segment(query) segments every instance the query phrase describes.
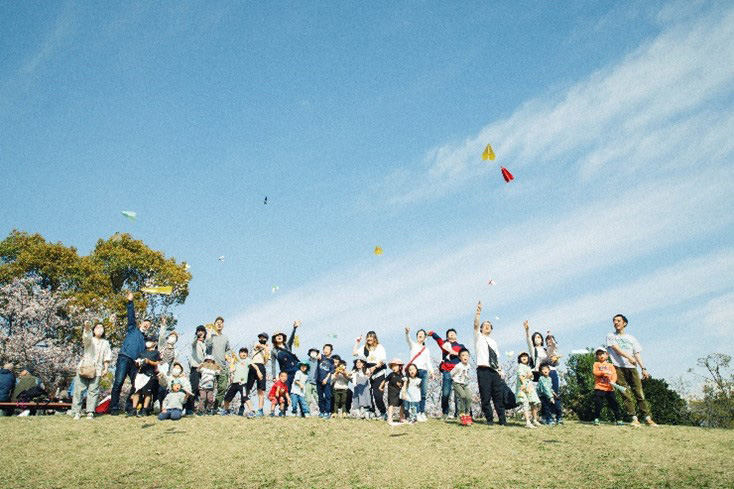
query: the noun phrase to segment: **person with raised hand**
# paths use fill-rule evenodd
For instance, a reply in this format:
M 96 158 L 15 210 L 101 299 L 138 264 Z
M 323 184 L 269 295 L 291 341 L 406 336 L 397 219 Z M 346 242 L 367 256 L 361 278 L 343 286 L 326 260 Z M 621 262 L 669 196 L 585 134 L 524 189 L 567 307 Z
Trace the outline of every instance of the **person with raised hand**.
M 92 328 L 91 322 L 86 321 L 83 327 L 82 340 L 84 351 L 78 367 L 74 383 L 74 390 L 71 411 L 76 421 L 81 418 L 82 393 L 85 389 L 87 393 L 86 409 L 87 419 L 93 419 L 98 399 L 100 379 L 107 374 L 111 360 L 111 351 L 109 343 L 105 338 L 105 327 L 100 321 Z
M 365 340 L 365 346 L 360 350 L 360 346 L 362 339 L 362 335 L 356 339 L 355 346 L 353 350 L 353 356 L 358 357 L 361 355 L 366 359 L 366 372 L 370 379 L 371 390 L 373 397 L 374 407 L 379 417 L 386 418 L 387 412 L 384 400 L 384 393 L 380 388 L 387 372 L 386 357 L 386 352 L 384 348 L 380 343 L 375 331 L 368 331 Z
M 271 354 L 272 378 L 276 379 L 276 364 L 279 368 L 279 372 L 285 372 L 287 375 L 287 384 L 289 391 L 292 390 L 292 385 L 295 375 L 298 370 L 300 361 L 296 355 L 292 352 L 295 336 L 298 328 L 301 324 L 301 320 L 293 322 L 293 329 L 289 337 L 282 332 L 276 332 L 271 337 L 272 345 Z
M 459 352 L 466 347 L 457 341 L 457 331 L 453 328 L 446 330 L 446 339 L 442 339 L 438 334 L 433 331 L 429 331 L 428 335 L 432 337 L 436 342 L 441 350 L 442 356 L 442 361 L 439 367 L 442 375 L 441 406 L 444 420 L 454 418 L 449 412 L 449 402 L 452 392 L 452 387 L 453 383 L 451 373 L 453 369 L 460 361 L 459 356 Z M 455 417 L 459 415 L 459 408 L 458 399 L 454 396 Z
M 206 340 L 207 348 L 207 354 L 211 355 L 220 368 L 217 378 L 217 387 L 215 403 L 215 411 L 218 407 L 218 415 L 226 415 L 226 411 L 223 408 L 224 397 L 229 385 L 229 359 L 233 354 L 228 337 L 223 334 L 224 319 L 220 316 L 215 319 L 213 330 Z
M 145 336 L 150 328 L 151 324 L 150 320 L 146 318 L 138 325 L 136 321 L 133 299 L 134 297 L 132 292 L 127 292 L 127 327 L 126 334 L 119 352 L 115 369 L 115 374 L 113 384 L 111 391 L 111 414 L 115 415 L 119 413 L 119 398 L 125 378 L 128 377 L 131 385 L 134 385 L 135 377 L 138 370 L 136 361 L 145 350 Z M 129 414 L 132 411 L 130 395 L 126 403 L 126 410 Z
M 481 407 L 488 425 L 492 425 L 494 417 L 491 402 L 494 403 L 494 407 L 497 412 L 499 424 L 506 425 L 506 418 L 503 395 L 503 371 L 499 363 L 499 349 L 495 340 L 490 337 L 493 327 L 490 321 L 486 320 L 480 323 L 480 317 L 482 309 L 481 300 L 477 306 L 474 322 L 474 333 L 478 384 L 480 396 Z
M 421 396 L 418 405 L 416 421 L 424 423 L 427 419 L 425 412 L 425 407 L 429 376 L 432 381 L 434 378 L 434 370 L 430 355 L 430 351 L 425 344 L 427 336 L 425 329 L 419 329 L 416 333 L 416 338 L 415 342 L 410 336 L 410 328 L 406 326 L 405 331 L 406 341 L 410 349 L 410 358 L 405 368 L 406 370 L 411 365 L 415 365 L 418 370 L 418 376 L 421 380 L 420 386 Z

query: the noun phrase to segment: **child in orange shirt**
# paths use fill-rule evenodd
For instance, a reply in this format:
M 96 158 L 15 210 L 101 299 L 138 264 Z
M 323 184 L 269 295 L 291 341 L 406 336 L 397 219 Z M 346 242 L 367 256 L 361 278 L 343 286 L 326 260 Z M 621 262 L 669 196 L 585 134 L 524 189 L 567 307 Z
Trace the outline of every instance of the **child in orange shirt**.
M 288 392 L 287 379 L 289 375 L 285 372 L 280 372 L 278 379 L 272 386 L 268 396 L 271 406 L 271 410 L 270 415 L 271 417 L 275 416 L 275 409 L 277 405 L 280 409 L 279 417 L 280 415 L 282 417 L 286 415 L 286 408 L 291 402 L 290 396 Z
M 611 363 L 607 362 L 609 356 L 605 348 L 597 348 L 595 353 L 597 360 L 593 366 L 593 373 L 595 377 L 595 384 L 594 388 L 595 398 L 594 425 L 600 425 L 599 419 L 605 398 L 613 414 L 617 425 L 622 425 L 620 409 L 616 399 L 613 384 L 617 381 L 617 376 L 615 368 Z

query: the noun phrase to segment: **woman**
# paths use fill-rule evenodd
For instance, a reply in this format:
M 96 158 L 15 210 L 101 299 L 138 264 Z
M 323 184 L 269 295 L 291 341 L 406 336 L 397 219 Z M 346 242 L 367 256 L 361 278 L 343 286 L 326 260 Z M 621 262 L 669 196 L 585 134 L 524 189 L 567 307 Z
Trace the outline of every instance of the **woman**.
M 82 336 L 84 351 L 77 370 L 71 411 L 74 415 L 74 420 L 79 420 L 81 416 L 82 393 L 86 388 L 87 392 L 86 410 L 88 419 L 93 419 L 95 410 L 97 406 L 100 378 L 107 374 L 111 358 L 111 351 L 109 343 L 105 338 L 105 329 L 102 323 L 97 323 L 92 331 L 91 322 L 85 322 Z
M 352 353 L 357 358 L 361 353 L 366 359 L 366 372 L 370 379 L 371 390 L 373 396 L 374 406 L 378 412 L 380 417 L 386 418 L 386 409 L 384 399 L 384 392 L 380 391 L 380 385 L 385 378 L 386 370 L 386 353 L 384 347 L 380 345 L 375 331 L 369 331 L 366 336 L 365 345 L 361 352 L 360 350 L 361 336 L 356 339 L 356 343 Z
M 409 361 L 405 368 L 406 372 L 409 365 L 414 364 L 418 369 L 418 376 L 421 380 L 420 391 L 420 401 L 418 405 L 417 422 L 424 422 L 428 420 L 425 414 L 425 407 L 427 392 L 429 374 L 432 381 L 434 378 L 434 372 L 429 350 L 425 344 L 425 341 L 427 336 L 425 330 L 419 329 L 416 333 L 416 342 L 409 337 L 410 328 L 406 326 L 405 331 L 406 341 L 410 349 L 410 354 Z
M 277 332 L 271 336 L 272 344 L 271 356 L 272 374 L 272 378 L 277 380 L 276 361 L 281 372 L 287 373 L 287 385 L 290 393 L 295 374 L 298 370 L 299 360 L 297 356 L 292 353 L 292 347 L 297 329 L 300 325 L 300 321 L 295 321 L 293 325 L 293 331 L 288 339 L 283 332 Z
M 552 382 L 553 390 L 556 394 L 560 394 L 560 386 L 558 373 L 555 366 L 557 362 L 557 353 L 554 354 L 556 358 L 549 358 L 548 351 L 545 346 L 543 337 L 541 333 L 536 331 L 531 336 L 529 333 L 529 322 L 525 321 L 523 325 L 525 330 L 526 340 L 530 353 L 534 381 L 537 382 L 540 375 L 540 367 L 547 364 L 550 368 L 550 377 Z M 562 425 L 561 410 L 561 401 L 559 396 L 555 402 L 558 415 L 558 423 Z M 553 345 L 554 353 L 557 349 L 555 339 L 552 335 L 548 334 L 547 338 L 549 346 Z

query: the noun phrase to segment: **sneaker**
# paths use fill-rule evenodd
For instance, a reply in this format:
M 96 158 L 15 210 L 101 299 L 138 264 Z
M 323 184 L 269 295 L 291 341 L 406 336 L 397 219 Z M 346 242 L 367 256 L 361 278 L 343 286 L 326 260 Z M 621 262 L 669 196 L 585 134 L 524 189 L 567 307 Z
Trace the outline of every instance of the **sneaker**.
M 325 413 L 324 415 L 324 419 L 329 419 L 331 418 L 331 414 L 329 413 Z
M 630 427 L 636 428 L 640 428 L 641 426 L 640 422 L 639 421 L 635 416 L 629 424 Z
M 263 409 L 258 409 L 256 416 L 259 417 L 264 417 L 264 414 Z
M 526 421 L 525 427 L 530 429 L 534 429 L 536 428 L 534 424 L 533 423 L 528 421 L 527 423 Z
M 91 413 L 87 413 L 86 419 L 91 420 L 95 419 L 94 418 L 94 414 L 90 412 Z
M 593 424 L 595 426 L 599 426 L 600 424 L 600 422 L 598 418 L 596 419 L 594 419 Z
M 81 417 L 80 413 L 76 413 L 73 418 L 75 420 L 80 420 L 81 418 Z
M 557 423 L 558 425 L 562 425 L 564 424 L 563 419 L 559 418 L 558 420 L 557 418 Z
M 271 417 L 275 417 L 275 412 L 273 411 L 271 411 L 269 415 Z
M 425 413 L 418 413 L 416 418 L 417 422 L 426 422 L 427 420 Z
M 250 419 L 254 419 L 256 417 L 256 413 L 253 411 L 251 411 L 246 414 L 246 417 Z
M 649 427 L 659 427 L 659 425 L 652 420 L 650 416 L 646 417 L 645 422 Z
M 30 416 L 30 410 L 26 409 L 17 416 L 20 417 L 25 417 Z
M 540 422 L 538 420 L 534 420 L 533 423 L 536 427 L 538 427 L 542 426 Z
M 453 415 L 449 414 L 448 416 L 447 414 L 447 419 L 451 420 L 457 418 Z
M 229 413 L 228 411 L 221 408 L 217 411 L 217 414 L 221 416 L 225 416 L 229 415 Z
M 279 417 L 285 417 L 286 415 L 286 413 L 284 412 L 280 412 L 279 415 Z

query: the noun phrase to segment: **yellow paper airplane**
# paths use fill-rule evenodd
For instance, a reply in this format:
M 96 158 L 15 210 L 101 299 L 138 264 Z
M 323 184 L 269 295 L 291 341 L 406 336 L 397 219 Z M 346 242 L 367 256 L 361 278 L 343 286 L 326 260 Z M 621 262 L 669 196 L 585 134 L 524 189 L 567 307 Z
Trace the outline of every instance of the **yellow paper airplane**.
M 144 293 L 157 294 L 170 295 L 172 292 L 172 286 L 158 286 L 154 287 L 143 287 L 139 290 Z
M 482 159 L 486 161 L 487 160 L 495 160 L 496 156 L 490 144 L 487 144 L 487 145 L 482 155 Z
M 379 256 L 380 255 L 381 255 L 383 251 L 381 247 L 377 246 L 376 246 L 374 250 L 374 254 Z

